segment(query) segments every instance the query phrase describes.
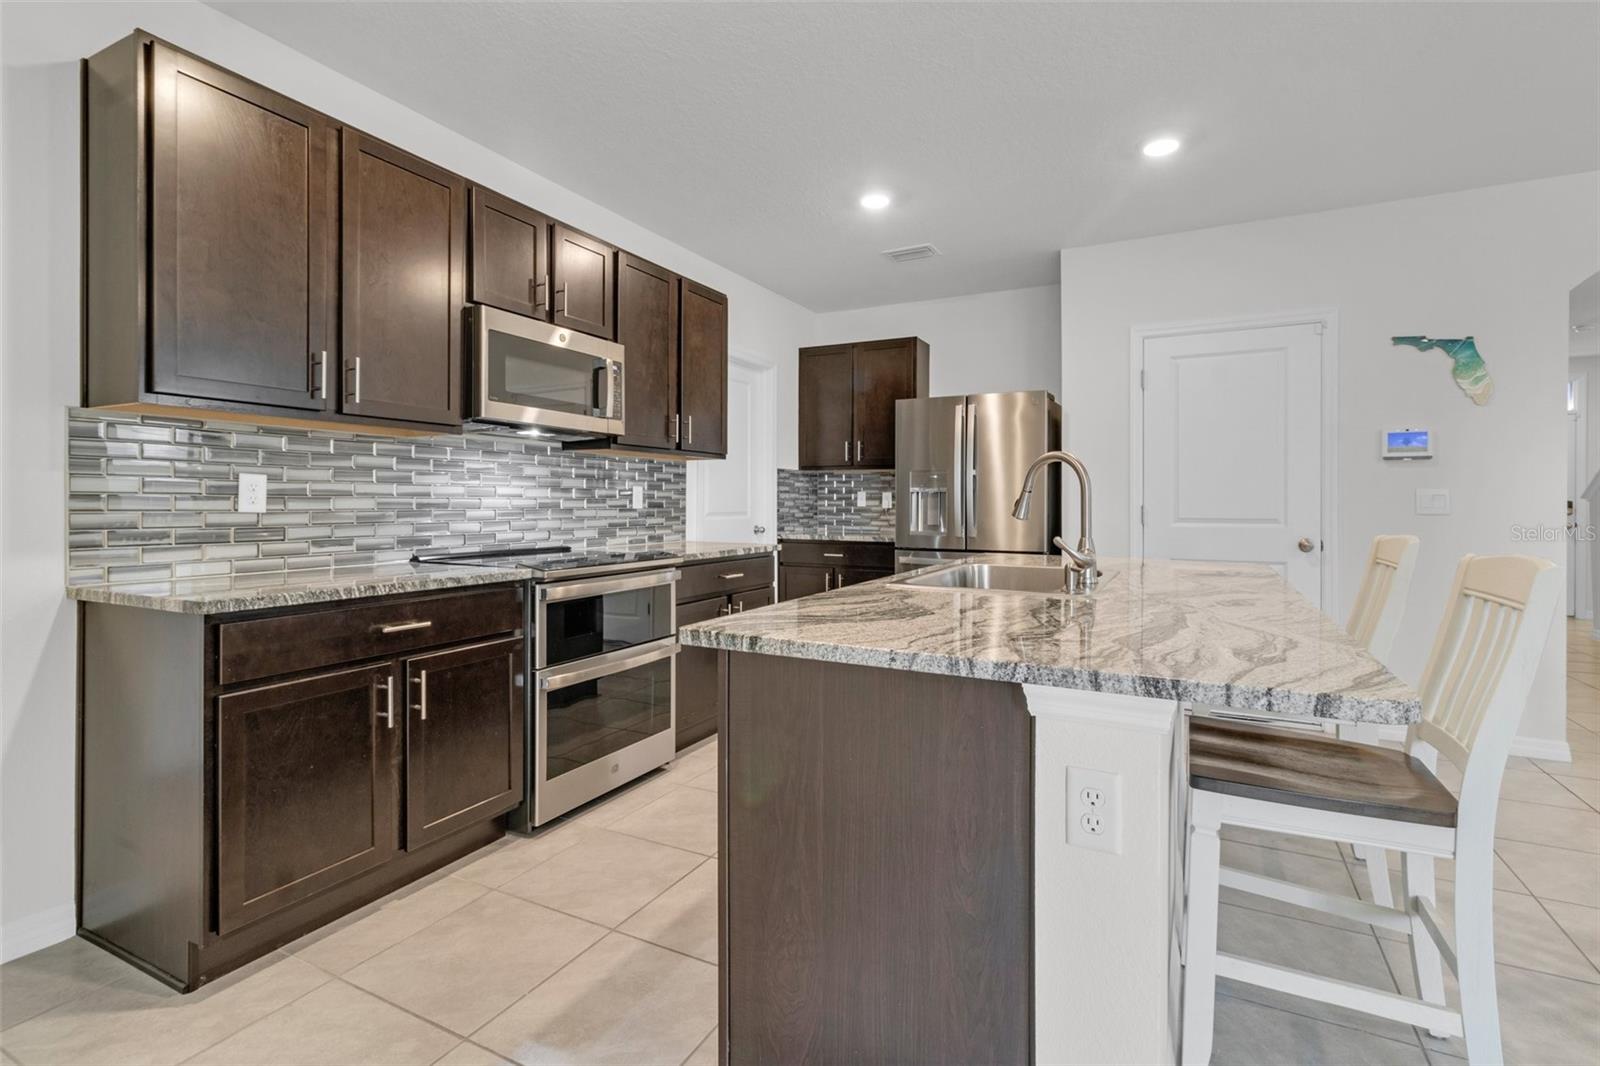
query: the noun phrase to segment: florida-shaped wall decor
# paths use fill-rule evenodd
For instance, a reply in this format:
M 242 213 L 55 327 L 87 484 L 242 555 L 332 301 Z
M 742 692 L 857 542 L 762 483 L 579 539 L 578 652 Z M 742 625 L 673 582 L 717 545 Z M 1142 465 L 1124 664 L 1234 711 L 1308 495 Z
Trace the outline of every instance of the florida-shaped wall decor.
M 1458 339 L 1433 338 L 1425 336 L 1396 336 L 1391 338 L 1392 344 L 1409 346 L 1421 351 L 1440 350 L 1452 360 L 1451 373 L 1458 387 L 1477 405 L 1486 405 L 1493 395 L 1494 384 L 1487 367 L 1471 336 Z

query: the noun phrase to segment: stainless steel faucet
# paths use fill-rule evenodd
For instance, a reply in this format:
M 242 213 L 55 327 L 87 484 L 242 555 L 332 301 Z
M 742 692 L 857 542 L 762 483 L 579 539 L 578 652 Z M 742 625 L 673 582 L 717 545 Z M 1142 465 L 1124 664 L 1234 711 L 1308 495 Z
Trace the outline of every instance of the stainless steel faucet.
M 1039 456 L 1027 470 L 1020 493 L 1012 509 L 1013 518 L 1024 521 L 1029 515 L 1035 478 L 1040 470 L 1051 463 L 1059 463 L 1071 468 L 1078 479 L 1080 490 L 1080 535 L 1076 549 L 1069 547 L 1058 535 L 1052 540 L 1062 553 L 1066 591 L 1073 593 L 1092 590 L 1099 575 L 1092 532 L 1092 492 L 1090 476 L 1084 464 L 1072 453 L 1064 451 L 1050 451 Z

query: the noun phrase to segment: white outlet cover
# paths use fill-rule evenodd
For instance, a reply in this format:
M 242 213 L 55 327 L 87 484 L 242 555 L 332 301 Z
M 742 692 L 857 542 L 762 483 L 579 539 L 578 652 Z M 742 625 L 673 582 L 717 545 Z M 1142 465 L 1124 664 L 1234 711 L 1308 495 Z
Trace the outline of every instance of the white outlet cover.
M 1067 845 L 1120 854 L 1120 775 L 1098 770 L 1068 766 L 1067 771 Z
M 636 485 L 631 487 L 631 505 L 632 509 L 639 510 L 644 508 L 644 487 L 641 485 Z
M 894 501 L 894 496 L 892 492 L 886 491 L 881 492 L 881 509 L 887 510 L 893 507 Z
M 866 507 L 868 502 L 868 494 L 866 490 L 859 490 L 856 496 L 856 506 L 861 507 Z
M 266 513 L 267 479 L 264 474 L 252 473 L 241 473 L 238 480 L 237 497 L 237 510 L 242 513 Z
M 1415 514 L 1420 515 L 1451 515 L 1450 491 L 1446 489 L 1416 489 L 1415 494 Z

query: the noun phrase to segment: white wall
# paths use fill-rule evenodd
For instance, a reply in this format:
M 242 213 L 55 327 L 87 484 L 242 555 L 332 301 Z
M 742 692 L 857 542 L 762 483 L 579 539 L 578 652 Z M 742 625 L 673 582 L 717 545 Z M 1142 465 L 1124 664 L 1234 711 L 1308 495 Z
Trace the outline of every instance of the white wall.
M 1060 359 L 1061 304 L 1059 287 L 1053 285 L 817 314 L 814 344 L 825 344 L 913 335 L 930 342 L 930 396 L 1045 388 L 1060 397 L 1061 368 Z
M 1339 592 L 1332 610 L 1341 615 L 1351 604 L 1370 537 L 1380 533 L 1416 533 L 1424 546 L 1394 664 L 1402 677 L 1417 680 L 1458 558 L 1464 553 L 1531 552 L 1565 563 L 1563 542 L 1518 543 L 1513 525 L 1561 526 L 1564 515 L 1567 292 L 1600 265 L 1600 174 L 1587 174 L 1063 251 L 1061 261 L 1063 392 L 1069 447 L 1081 455 L 1095 476 L 1097 539 L 1104 554 L 1124 553 L 1129 545 L 1129 331 L 1135 326 L 1330 307 L 1339 310 L 1339 515 L 1336 539 Z M 1474 334 L 1498 388 L 1489 406 L 1477 408 L 1455 388 L 1444 356 L 1391 346 L 1389 336 L 1420 333 L 1446 337 Z M 1564 741 L 1564 642 L 1558 630 L 1548 649 L 1522 729 L 1525 738 Z M 1438 458 L 1426 463 L 1386 464 L 1377 458 L 1377 432 L 1389 424 L 1433 427 Z M 1417 487 L 1446 487 L 1452 494 L 1453 516 L 1425 518 L 1413 514 Z
M 0 955 L 8 959 L 73 932 L 75 614 L 64 595 L 65 410 L 79 395 L 79 60 L 139 27 L 439 163 L 729 294 L 730 346 L 776 366 L 779 463 L 795 463 L 795 351 L 810 340 L 813 313 L 478 145 L 199 3 L 0 4 L 4 72 L 0 90 L 0 178 L 5 234 L 0 312 L 3 316 L 3 363 L 0 369 L 0 656 L 0 801 Z

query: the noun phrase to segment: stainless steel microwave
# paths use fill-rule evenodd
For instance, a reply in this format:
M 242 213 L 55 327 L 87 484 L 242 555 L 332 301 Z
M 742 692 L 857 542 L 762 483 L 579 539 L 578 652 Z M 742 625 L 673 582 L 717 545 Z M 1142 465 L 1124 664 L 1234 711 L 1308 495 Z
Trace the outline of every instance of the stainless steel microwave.
M 472 381 L 468 418 L 474 422 L 531 431 L 533 435 L 572 439 L 623 434 L 623 346 L 565 328 L 495 308 L 473 304 L 468 310 Z

